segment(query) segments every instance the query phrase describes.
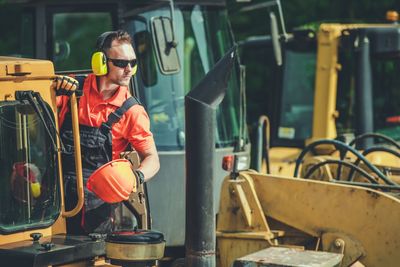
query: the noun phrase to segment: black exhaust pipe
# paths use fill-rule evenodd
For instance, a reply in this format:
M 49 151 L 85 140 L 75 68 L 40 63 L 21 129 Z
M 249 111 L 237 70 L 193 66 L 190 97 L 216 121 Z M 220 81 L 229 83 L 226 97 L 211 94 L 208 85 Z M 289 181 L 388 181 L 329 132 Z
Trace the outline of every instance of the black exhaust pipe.
M 358 47 L 356 47 L 356 80 L 355 84 L 356 94 L 356 105 L 357 123 L 356 136 L 367 133 L 373 133 L 373 94 L 371 72 L 372 74 L 370 56 L 370 44 L 366 30 L 359 30 L 358 41 Z M 364 139 L 357 145 L 357 149 L 365 149 L 373 145 L 373 139 Z
M 215 243 L 216 237 L 215 230 L 216 226 L 214 205 L 213 201 L 214 195 L 214 182 L 213 171 L 214 167 L 215 133 L 216 129 L 215 116 L 216 107 L 220 104 L 224 97 L 228 84 L 228 82 L 236 56 L 236 45 L 222 58 L 197 86 L 186 95 L 185 100 L 185 122 L 186 142 L 185 146 L 186 152 L 186 221 L 185 244 L 186 253 L 185 262 L 185 266 L 192 267 L 212 267 L 216 266 L 216 247 Z

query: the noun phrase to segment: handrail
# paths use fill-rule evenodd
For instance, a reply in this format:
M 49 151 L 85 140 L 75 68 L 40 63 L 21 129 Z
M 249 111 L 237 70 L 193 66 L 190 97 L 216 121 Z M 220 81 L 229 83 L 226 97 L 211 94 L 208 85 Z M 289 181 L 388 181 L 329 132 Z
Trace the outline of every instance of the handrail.
M 75 93 L 70 96 L 70 98 L 72 121 L 73 135 L 74 139 L 75 155 L 75 162 L 76 180 L 78 200 L 76 205 L 73 209 L 69 211 L 63 210 L 61 215 L 64 217 L 71 217 L 76 215 L 82 209 L 84 202 L 83 176 L 82 173 L 81 149 L 80 144 L 79 123 L 78 116 L 78 110 L 77 99 Z

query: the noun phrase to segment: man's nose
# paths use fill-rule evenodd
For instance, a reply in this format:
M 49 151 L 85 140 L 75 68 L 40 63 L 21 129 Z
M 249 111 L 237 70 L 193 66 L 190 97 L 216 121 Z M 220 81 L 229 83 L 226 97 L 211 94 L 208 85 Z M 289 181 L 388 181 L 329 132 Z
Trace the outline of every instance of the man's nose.
M 126 73 L 127 72 L 131 72 L 133 68 L 132 68 L 130 63 L 129 62 L 125 68 Z

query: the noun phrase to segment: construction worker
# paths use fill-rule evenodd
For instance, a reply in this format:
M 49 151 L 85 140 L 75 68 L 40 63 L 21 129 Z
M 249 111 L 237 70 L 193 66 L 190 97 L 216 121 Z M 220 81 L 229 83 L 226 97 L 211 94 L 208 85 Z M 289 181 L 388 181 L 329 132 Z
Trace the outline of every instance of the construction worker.
M 79 116 L 82 157 L 82 165 L 85 186 L 88 178 L 93 172 L 105 163 L 119 158 L 121 152 L 128 150 L 129 146 L 138 152 L 141 162 L 139 168 L 134 172 L 139 183 L 146 182 L 159 171 L 159 160 L 153 137 L 150 131 L 150 124 L 148 115 L 137 99 L 131 96 L 128 89 L 129 81 L 136 71 L 137 67 L 137 61 L 131 38 L 127 32 L 119 30 L 104 33 L 98 37 L 95 52 L 92 57 L 92 66 L 93 74 L 88 75 L 83 82 L 83 94 L 79 100 Z M 66 208 L 71 210 L 77 203 L 76 184 L 71 117 L 69 110 L 69 95 L 79 87 L 75 79 L 61 75 L 53 82 L 53 86 L 57 91 L 57 105 L 60 110 L 59 120 L 61 125 L 60 134 L 66 150 L 62 157 L 66 196 Z M 104 202 L 97 196 L 85 187 L 85 201 L 82 211 L 76 216 L 67 220 L 67 232 L 73 234 L 85 234 L 93 232 L 106 233 L 113 230 L 113 212 L 115 205 Z

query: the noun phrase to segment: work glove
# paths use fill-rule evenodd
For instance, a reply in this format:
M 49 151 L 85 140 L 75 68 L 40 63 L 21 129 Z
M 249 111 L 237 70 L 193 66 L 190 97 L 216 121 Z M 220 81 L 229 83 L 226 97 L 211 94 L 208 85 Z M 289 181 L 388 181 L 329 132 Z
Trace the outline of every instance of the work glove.
M 65 95 L 69 96 L 73 94 L 79 86 L 79 82 L 75 79 L 71 77 L 67 76 L 63 76 L 59 75 L 54 79 L 51 87 L 55 90 L 56 90 L 56 96 Z

